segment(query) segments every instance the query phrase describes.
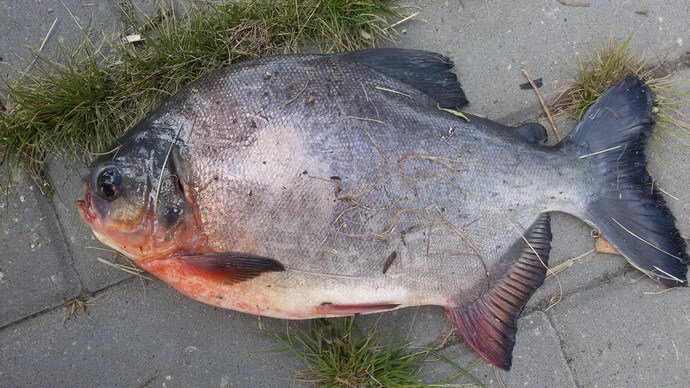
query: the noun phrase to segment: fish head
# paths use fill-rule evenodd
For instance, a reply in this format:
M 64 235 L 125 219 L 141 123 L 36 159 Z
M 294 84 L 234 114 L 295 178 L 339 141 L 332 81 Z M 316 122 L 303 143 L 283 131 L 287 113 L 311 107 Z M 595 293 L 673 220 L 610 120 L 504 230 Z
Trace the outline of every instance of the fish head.
M 166 258 L 180 251 L 197 252 L 204 244 L 199 215 L 192 196 L 192 191 L 184 178 L 186 172 L 181 170 L 181 160 L 179 149 L 169 137 L 159 138 L 129 136 L 125 135 L 112 152 L 102 156 L 90 165 L 84 177 L 85 187 L 84 199 L 76 203 L 82 218 L 90 227 L 97 238 L 106 245 L 120 252 L 137 263 L 160 258 Z

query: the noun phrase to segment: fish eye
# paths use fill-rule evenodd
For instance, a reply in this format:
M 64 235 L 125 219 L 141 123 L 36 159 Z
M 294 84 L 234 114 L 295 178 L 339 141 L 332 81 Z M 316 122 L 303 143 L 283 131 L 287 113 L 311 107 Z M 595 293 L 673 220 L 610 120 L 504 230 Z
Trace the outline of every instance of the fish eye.
M 120 187 L 122 178 L 120 172 L 114 168 L 104 168 L 98 176 L 96 184 L 97 192 L 99 196 L 108 201 L 114 200 L 120 197 L 121 192 Z

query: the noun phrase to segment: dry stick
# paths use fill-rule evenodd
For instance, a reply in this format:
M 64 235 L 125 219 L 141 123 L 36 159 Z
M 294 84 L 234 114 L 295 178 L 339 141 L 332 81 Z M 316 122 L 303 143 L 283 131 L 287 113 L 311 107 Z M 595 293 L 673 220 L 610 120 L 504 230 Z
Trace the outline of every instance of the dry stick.
M 416 12 L 394 23 L 386 28 L 386 29 L 393 28 L 403 23 L 416 17 L 421 12 Z
M 23 72 L 20 76 L 19 79 L 21 80 L 34 65 L 38 58 L 41 54 L 45 46 L 55 27 L 58 20 L 58 18 L 56 18 L 49 29 L 41 44 L 32 61 L 29 65 Z
M 567 2 L 562 0 L 558 0 L 556 1 L 562 5 L 566 6 L 583 7 L 588 7 L 591 5 L 588 3 L 577 3 Z
M 289 100 L 285 102 L 285 105 L 288 105 L 295 101 L 298 97 L 302 95 L 308 86 L 312 78 L 312 75 L 310 75 L 307 80 L 300 92 L 295 96 Z
M 551 276 L 555 275 L 570 267 L 578 260 L 583 258 L 597 250 L 592 249 L 582 254 L 567 260 L 564 262 L 553 267 L 549 267 L 550 270 L 546 277 L 547 279 Z
M 527 71 L 523 69 L 522 72 L 525 77 L 532 87 L 543 109 L 546 114 L 557 142 L 561 142 L 561 138 L 558 132 L 555 124 L 541 93 L 537 87 L 534 83 Z
M 502 388 L 506 388 L 506 386 L 503 382 L 501 377 L 499 368 L 495 365 L 492 365 L 494 372 L 498 382 L 501 387 Z
M 99 257 L 97 257 L 96 260 L 102 263 L 113 267 L 130 274 L 149 280 L 153 280 L 153 279 L 149 277 L 142 274 L 140 270 L 136 268 L 132 268 L 122 265 L 114 263 Z
M 170 145 L 162 164 L 160 173 L 155 194 L 154 205 L 154 210 L 158 209 L 157 208 L 158 200 L 166 165 L 172 150 L 185 124 L 182 124 L 177 132 Z M 191 127 L 194 128 L 194 122 Z

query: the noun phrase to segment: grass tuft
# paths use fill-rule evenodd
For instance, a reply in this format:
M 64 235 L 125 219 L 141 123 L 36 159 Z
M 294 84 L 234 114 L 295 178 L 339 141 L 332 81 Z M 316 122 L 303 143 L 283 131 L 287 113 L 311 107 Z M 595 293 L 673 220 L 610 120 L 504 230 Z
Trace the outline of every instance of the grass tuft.
M 655 136 L 665 133 L 690 134 L 690 121 L 682 112 L 680 107 L 690 101 L 689 94 L 675 91 L 673 87 L 685 81 L 670 79 L 666 76 L 658 74 L 658 67 L 649 67 L 644 60 L 630 51 L 629 47 L 632 39 L 632 35 L 622 43 L 618 44 L 611 40 L 588 61 L 584 62 L 576 72 L 573 82 L 564 88 L 552 107 L 556 113 L 570 113 L 576 120 L 580 120 L 590 106 L 609 88 L 628 75 L 635 74 L 644 79 L 656 95 L 655 117 L 657 130 Z
M 314 384 L 320 387 L 362 387 L 431 386 L 421 380 L 427 374 L 421 371 L 422 364 L 430 359 L 446 361 L 458 371 L 454 376 L 432 386 L 445 386 L 462 376 L 468 378 L 473 386 L 483 386 L 483 384 L 465 369 L 438 354 L 432 349 L 412 349 L 409 340 L 396 341 L 392 331 L 386 336 L 381 333 L 376 324 L 364 334 L 355 324 L 355 317 L 348 317 L 341 320 L 342 327 L 335 327 L 328 319 L 316 319 L 312 321 L 312 329 L 308 332 L 300 331 L 286 335 L 268 333 L 268 336 L 281 342 L 286 347 L 281 351 L 289 351 L 307 365 L 307 369 L 295 372 L 297 380 Z
M 77 50 L 59 49 L 61 60 L 55 61 L 39 55 L 31 71 L 17 77 L 21 82 L 0 79 L 7 93 L 7 110 L 0 109 L 0 153 L 10 171 L 21 163 L 40 171 L 46 153 L 89 158 L 109 145 L 113 140 L 181 86 L 231 63 L 248 58 L 295 51 L 311 45 L 323 52 L 327 52 L 374 47 L 381 39 L 391 39 L 395 31 L 390 26 L 393 19 L 403 16 L 392 8 L 392 0 L 304 0 L 298 1 L 242 0 L 217 4 L 194 2 L 187 10 L 163 9 L 156 18 L 140 17 L 141 13 L 131 9 L 122 11 L 130 25 L 128 33 L 140 35 L 141 39 L 130 44 L 121 39 L 98 48 L 87 35 Z
M 617 82 L 632 73 L 637 74 L 644 77 L 645 62 L 637 57 L 628 50 L 632 38 L 632 34 L 623 44 L 616 44 L 613 40 L 609 40 L 590 60 L 581 64 L 574 77 L 574 81 L 563 90 L 553 107 L 556 112 L 568 112 L 577 120 L 581 119 L 589 107 L 607 90 Z

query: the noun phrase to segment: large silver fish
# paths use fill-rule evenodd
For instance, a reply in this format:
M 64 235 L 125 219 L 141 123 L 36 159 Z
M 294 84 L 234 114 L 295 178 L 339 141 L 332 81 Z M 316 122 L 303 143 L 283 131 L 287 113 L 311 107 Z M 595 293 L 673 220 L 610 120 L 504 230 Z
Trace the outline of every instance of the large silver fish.
M 653 126 L 653 94 L 643 81 L 632 75 L 610 89 L 594 104 L 568 137 L 556 146 L 544 146 L 545 130 L 536 123 L 510 128 L 476 116 L 460 117 L 452 112 L 466 101 L 448 58 L 436 53 L 415 50 L 383 49 L 328 55 L 297 55 L 262 58 L 231 66 L 190 84 L 121 138 L 111 152 L 92 163 L 84 201 L 77 201 L 82 215 L 102 242 L 120 251 L 138 265 L 190 297 L 208 304 L 254 314 L 293 319 L 350 315 L 421 305 L 442 305 L 467 343 L 488 361 L 509 369 L 517 319 L 528 298 L 544 280 L 551 239 L 549 211 L 570 213 L 595 226 L 628 261 L 664 286 L 686 286 L 688 255 L 673 218 L 647 172 L 643 148 Z

